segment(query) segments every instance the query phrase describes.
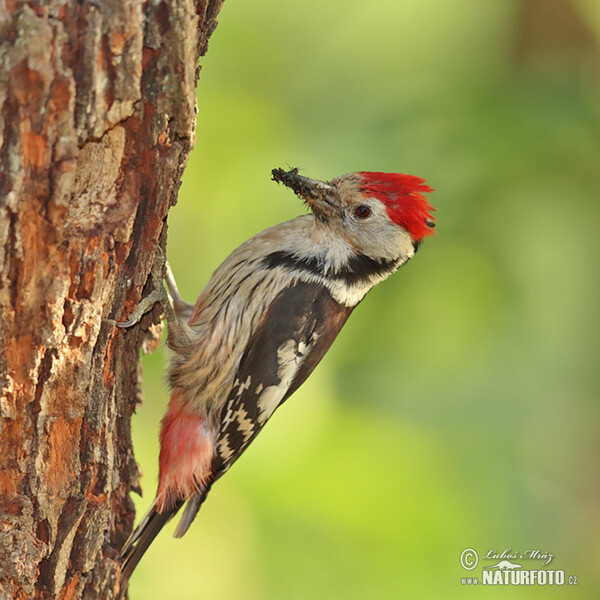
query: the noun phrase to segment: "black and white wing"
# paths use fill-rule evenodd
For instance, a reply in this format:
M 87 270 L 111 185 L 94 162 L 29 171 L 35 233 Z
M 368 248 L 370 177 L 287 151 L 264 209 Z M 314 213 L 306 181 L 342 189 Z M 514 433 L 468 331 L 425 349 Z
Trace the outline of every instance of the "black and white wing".
M 353 309 L 336 302 L 324 286 L 314 283 L 299 282 L 281 291 L 267 310 L 257 329 L 250 340 L 239 366 L 232 391 L 221 415 L 221 425 L 216 444 L 216 451 L 211 467 L 213 481 L 217 479 L 233 464 L 259 432 L 273 413 L 307 378 L 326 353 Z
M 323 285 L 300 282 L 279 292 L 267 310 L 251 339 L 240 362 L 232 390 L 221 414 L 219 431 L 216 442 L 216 450 L 211 463 L 211 474 L 204 490 L 188 500 L 175 532 L 175 537 L 183 536 L 191 524 L 214 482 L 222 476 L 239 457 L 258 433 L 276 409 L 303 383 L 326 353 L 353 309 L 335 301 Z

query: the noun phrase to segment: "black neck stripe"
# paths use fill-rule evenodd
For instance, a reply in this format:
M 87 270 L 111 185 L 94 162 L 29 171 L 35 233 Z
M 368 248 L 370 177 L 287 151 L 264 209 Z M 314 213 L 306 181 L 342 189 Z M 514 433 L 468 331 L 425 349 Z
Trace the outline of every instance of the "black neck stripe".
M 326 275 L 332 279 L 344 281 L 347 285 L 355 285 L 361 283 L 366 283 L 374 276 L 382 276 L 392 274 L 398 267 L 401 259 L 385 260 L 377 260 L 362 254 L 358 254 L 351 257 L 346 264 L 339 270 Z M 263 262 L 269 268 L 280 266 L 292 271 L 302 271 L 314 275 L 325 277 L 323 260 L 319 256 L 305 257 L 299 257 L 284 251 L 276 251 L 266 256 Z

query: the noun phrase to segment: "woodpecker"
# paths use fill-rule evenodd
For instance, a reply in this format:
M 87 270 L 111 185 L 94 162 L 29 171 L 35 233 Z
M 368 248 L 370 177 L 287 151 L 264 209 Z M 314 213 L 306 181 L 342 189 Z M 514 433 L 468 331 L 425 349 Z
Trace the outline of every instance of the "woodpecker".
M 304 200 L 311 212 L 258 233 L 232 252 L 215 271 L 193 306 L 183 301 L 170 274 L 166 278 L 173 300 L 172 308 L 167 308 L 168 344 L 172 351 L 169 378 L 171 393 L 169 405 L 161 424 L 158 491 L 154 502 L 122 549 L 122 590 L 139 561 L 161 528 L 185 505 L 174 536 L 184 536 L 213 485 L 241 455 L 275 411 L 303 383 L 323 357 L 354 309 L 375 285 L 385 279 L 414 256 L 423 239 L 434 232 L 433 209 L 423 194 L 434 191 L 419 177 L 397 173 L 361 172 L 346 174 L 324 183 L 301 175 L 296 170 L 273 169 L 273 180 L 285 184 Z

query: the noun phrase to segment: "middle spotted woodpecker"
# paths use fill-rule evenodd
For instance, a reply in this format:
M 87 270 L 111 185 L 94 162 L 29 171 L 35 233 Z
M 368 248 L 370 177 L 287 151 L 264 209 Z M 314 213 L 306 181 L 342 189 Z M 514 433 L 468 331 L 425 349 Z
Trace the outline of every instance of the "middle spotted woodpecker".
M 423 194 L 433 191 L 421 178 L 403 174 L 374 172 L 347 173 L 326 183 L 302 176 L 295 170 L 274 169 L 273 179 L 293 189 L 311 209 L 310 213 L 272 227 L 247 240 L 218 267 L 193 306 L 182 301 L 172 279 L 167 278 L 173 300 L 173 310 L 168 310 L 169 346 L 173 352 L 169 375 L 172 396 L 161 426 L 158 493 L 151 507 L 122 549 L 122 590 L 126 585 L 131 573 L 158 532 L 186 504 L 174 537 L 184 536 L 214 482 L 220 478 L 242 454 L 277 408 L 305 381 L 329 348 L 350 314 L 373 286 L 382 281 L 413 257 L 423 238 L 434 233 L 433 209 Z

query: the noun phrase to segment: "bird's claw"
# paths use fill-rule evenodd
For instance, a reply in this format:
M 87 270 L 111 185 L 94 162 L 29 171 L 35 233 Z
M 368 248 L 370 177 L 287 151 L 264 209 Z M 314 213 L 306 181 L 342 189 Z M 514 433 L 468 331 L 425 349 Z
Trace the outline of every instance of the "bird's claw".
M 147 296 L 141 299 L 141 300 L 137 305 L 127 321 L 121 322 L 117 322 L 115 326 L 122 328 L 127 328 L 132 326 L 139 322 L 143 315 L 151 309 L 159 301 L 164 307 L 164 301 L 168 302 L 168 298 L 166 290 L 162 287 L 162 283 L 160 283 L 160 288 L 155 289 Z
M 161 247 L 157 248 L 155 259 L 151 269 L 150 275 L 155 289 L 145 297 L 141 299 L 127 320 L 122 322 L 117 322 L 116 326 L 122 328 L 127 328 L 137 324 L 146 313 L 153 308 L 156 303 L 160 303 L 168 320 L 172 310 L 169 297 L 166 290 L 163 285 L 163 278 L 165 277 L 166 265 L 166 257 Z

